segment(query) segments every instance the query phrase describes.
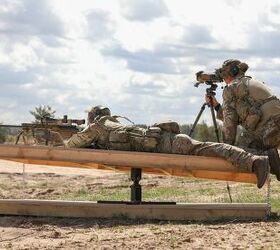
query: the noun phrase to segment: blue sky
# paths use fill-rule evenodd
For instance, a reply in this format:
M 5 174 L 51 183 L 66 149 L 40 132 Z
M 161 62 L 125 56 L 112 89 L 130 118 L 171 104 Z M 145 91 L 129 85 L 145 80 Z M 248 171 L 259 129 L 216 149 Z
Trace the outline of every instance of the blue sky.
M 231 58 L 237 58 L 249 64 L 248 74 L 267 83 L 280 96 L 280 2 L 275 0 L 266 1 L 220 0 L 205 1 L 157 0 L 104 0 L 100 1 L 84 0 L 0 0 L 0 122 L 11 123 L 19 123 L 33 120 L 28 111 L 41 104 L 50 105 L 56 112 L 57 116 L 67 115 L 77 118 L 84 118 L 89 107 L 101 104 L 109 107 L 114 114 L 126 116 L 136 123 L 145 123 L 150 124 L 161 120 L 172 119 L 181 123 L 189 123 L 193 122 L 204 100 L 205 86 L 194 87 L 196 72 L 200 70 L 212 72 L 221 65 L 224 60 Z M 210 122 L 210 112 L 206 111 L 202 119 Z M 216 96 L 221 97 L 222 89 L 218 88 Z

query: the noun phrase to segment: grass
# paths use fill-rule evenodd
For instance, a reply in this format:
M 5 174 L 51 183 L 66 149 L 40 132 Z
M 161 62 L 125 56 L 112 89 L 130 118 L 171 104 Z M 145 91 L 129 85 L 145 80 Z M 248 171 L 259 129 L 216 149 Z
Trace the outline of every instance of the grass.
M 113 200 L 120 201 L 129 200 L 129 193 L 125 190 L 120 190 L 116 192 L 112 192 L 112 189 L 108 188 L 102 188 L 97 191 L 99 192 L 91 192 L 86 189 L 82 188 L 80 189 L 74 190 L 59 197 L 59 199 L 65 200 L 69 199 L 70 200 L 86 200 L 90 201 L 103 200 Z
M 0 196 L 10 198 L 20 198 L 24 195 L 25 198 L 55 199 L 66 200 L 85 200 L 92 201 L 101 200 L 130 201 L 130 182 L 127 175 L 120 175 L 109 177 L 81 179 L 64 179 L 39 176 L 36 179 L 29 175 L 24 183 L 21 175 L 16 175 L 12 178 L 2 175 L 0 185 Z M 230 202 L 226 186 L 226 182 L 199 180 L 201 179 L 174 177 L 165 177 L 144 175 L 140 183 L 142 186 L 142 197 L 143 201 L 172 201 L 180 203 L 223 203 Z M 266 185 L 262 190 L 257 189 L 255 185 L 235 183 L 230 183 L 231 195 L 234 203 L 266 203 Z M 272 187 L 271 199 L 272 211 L 280 214 L 280 184 L 273 176 L 271 185 Z M 43 192 L 49 189 L 53 189 L 53 192 Z M 41 196 L 36 196 L 39 192 Z M 69 186 L 72 181 L 73 185 Z
M 276 212 L 276 213 L 280 214 L 280 200 L 279 196 L 278 198 L 273 197 L 271 200 L 271 202 L 272 212 Z
M 178 244 L 177 241 L 176 235 L 175 235 L 171 233 L 170 238 L 170 247 L 172 248 L 176 248 Z
M 150 200 L 157 201 L 161 200 L 162 201 L 170 199 L 180 200 L 182 197 L 186 200 L 189 194 L 188 190 L 176 187 L 164 187 L 158 186 L 160 187 L 147 188 L 143 190 L 143 199 L 146 200 Z
M 160 185 L 152 187 L 143 185 L 142 188 L 142 196 L 143 201 L 167 201 L 186 202 L 211 202 L 215 203 L 222 202 L 220 203 L 230 202 L 226 187 L 224 183 L 212 183 L 204 181 L 199 181 L 191 182 L 188 180 L 185 182 L 181 180 L 177 182 L 175 181 L 166 186 Z M 105 187 L 103 186 L 93 191 L 86 188 L 75 189 L 61 195 L 58 199 L 83 200 L 88 200 L 92 201 L 99 200 L 105 200 L 128 201 L 130 200 L 130 190 L 129 185 L 125 188 L 125 187 L 120 188 L 119 186 L 113 187 Z M 266 192 L 265 188 L 261 190 L 257 189 L 255 186 L 246 184 L 231 184 L 231 193 L 234 203 L 266 203 Z M 272 192 L 271 201 L 273 212 L 277 212 L 280 213 L 280 204 L 278 182 L 274 181 L 272 185 L 278 187 Z

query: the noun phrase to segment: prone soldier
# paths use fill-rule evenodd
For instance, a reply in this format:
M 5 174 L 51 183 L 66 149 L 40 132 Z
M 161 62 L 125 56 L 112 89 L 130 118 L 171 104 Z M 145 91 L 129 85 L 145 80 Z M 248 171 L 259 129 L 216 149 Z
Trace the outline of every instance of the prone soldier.
M 127 126 L 122 124 L 117 120 L 118 116 L 112 116 L 108 107 L 96 106 L 91 109 L 88 114 L 88 125 L 84 130 L 73 135 L 70 139 L 65 142 L 65 147 L 91 147 L 99 149 L 104 149 L 148 152 L 181 154 L 188 155 L 209 156 L 220 157 L 229 161 L 240 171 L 250 171 L 255 173 L 257 177 L 257 184 L 258 188 L 262 187 L 266 181 L 269 167 L 268 159 L 264 156 L 256 156 L 232 145 L 221 143 L 203 142 L 197 141 L 184 134 L 180 134 L 179 125 L 175 122 L 169 122 L 157 123 L 146 129 L 132 125 Z

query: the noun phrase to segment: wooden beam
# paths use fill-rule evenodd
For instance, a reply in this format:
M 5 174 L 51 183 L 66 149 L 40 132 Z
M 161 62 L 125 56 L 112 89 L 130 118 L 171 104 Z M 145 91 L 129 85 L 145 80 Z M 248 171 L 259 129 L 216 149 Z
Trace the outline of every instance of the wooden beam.
M 104 150 L 84 149 L 80 148 L 74 149 L 45 147 L 18 145 L 0 145 L 0 158 L 12 158 L 41 160 L 62 161 L 85 163 L 95 163 L 120 166 L 147 167 L 145 166 L 153 167 L 166 168 L 170 167 L 179 168 L 186 170 L 217 170 L 238 172 L 234 166 L 229 162 L 225 160 L 213 157 L 191 156 L 187 155 L 165 154 L 156 153 L 136 152 L 122 151 Z
M 244 219 L 248 220 L 255 219 L 263 219 L 266 217 L 267 205 L 262 203 L 250 204 L 246 203 L 238 204 L 231 203 L 215 204 L 205 204 L 201 203 L 169 205 L 160 205 L 148 204 L 138 205 L 116 204 L 105 204 L 93 202 L 73 201 L 36 200 L 2 200 L 0 202 L 0 215 L 7 215 L 35 216 L 74 217 L 101 218 L 125 217 L 131 219 L 146 219 L 169 220 L 188 220 L 227 219 Z
M 166 154 L 139 152 L 117 151 L 86 149 L 73 149 L 17 145 L 0 145 L 0 159 L 9 160 L 32 164 L 53 165 L 61 166 L 78 167 L 105 169 L 123 171 L 128 171 L 131 167 L 142 168 L 146 173 L 165 174 L 179 176 L 193 176 L 199 178 L 215 179 L 219 180 L 243 182 L 252 183 L 256 183 L 256 176 L 252 173 L 244 172 L 240 172 L 229 162 L 223 159 L 211 157 L 195 156 L 186 155 Z
M 256 176 L 251 173 L 244 173 L 216 171 L 198 170 L 183 170 L 171 168 L 156 168 L 142 167 L 142 171 L 147 174 L 165 175 L 169 176 L 190 177 L 218 180 L 228 181 L 232 181 L 245 183 L 249 183 L 256 184 Z M 74 162 L 54 161 L 39 160 L 19 159 L 5 159 L 8 160 L 28 164 L 32 164 L 50 166 L 72 167 L 92 169 L 107 170 L 115 171 L 120 172 L 129 172 L 132 167 L 124 166 L 114 166 L 92 163 L 78 163 Z

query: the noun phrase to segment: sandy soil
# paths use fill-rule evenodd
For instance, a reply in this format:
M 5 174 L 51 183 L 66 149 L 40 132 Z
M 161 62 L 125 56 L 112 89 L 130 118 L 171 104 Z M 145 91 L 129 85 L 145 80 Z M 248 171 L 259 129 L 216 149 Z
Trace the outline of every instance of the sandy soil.
M 205 223 L 184 222 L 142 221 L 135 221 L 120 219 L 77 219 L 22 217 L 0 216 L 0 249 L 279 249 L 280 243 L 280 222 L 277 217 L 269 221 L 249 222 L 234 221 Z M 76 188 L 85 188 L 93 192 L 98 187 L 108 186 L 112 188 L 126 188 L 129 183 L 127 175 L 106 171 L 37 166 L 26 165 L 23 172 L 23 164 L 0 161 L 0 198 L 37 198 L 41 199 L 61 197 Z M 174 185 L 174 178 L 168 177 L 143 178 L 144 185 Z

